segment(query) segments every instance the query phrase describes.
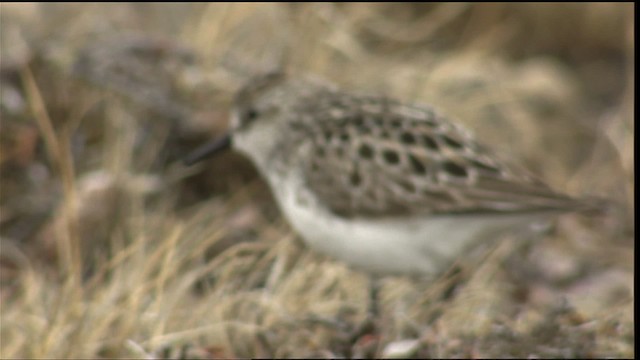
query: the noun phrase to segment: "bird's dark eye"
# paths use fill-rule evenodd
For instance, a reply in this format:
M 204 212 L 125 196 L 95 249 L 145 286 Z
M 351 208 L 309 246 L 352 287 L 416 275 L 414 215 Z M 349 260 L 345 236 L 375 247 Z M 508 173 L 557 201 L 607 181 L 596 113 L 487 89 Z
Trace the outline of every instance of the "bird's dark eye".
M 251 122 L 258 118 L 258 113 L 256 109 L 254 108 L 249 108 L 246 112 L 245 116 L 247 122 Z

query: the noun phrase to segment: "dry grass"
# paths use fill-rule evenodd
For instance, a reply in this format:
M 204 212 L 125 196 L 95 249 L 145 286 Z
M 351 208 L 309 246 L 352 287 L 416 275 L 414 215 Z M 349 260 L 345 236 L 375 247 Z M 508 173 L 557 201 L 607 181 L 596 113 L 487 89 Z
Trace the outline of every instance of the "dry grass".
M 203 4 L 1 4 L 0 265 L 0 358 L 175 358 L 397 356 L 420 357 L 634 357 L 633 286 L 633 187 L 634 9 L 632 4 Z M 348 340 L 347 333 L 365 318 L 367 299 L 366 275 L 307 250 L 280 216 L 266 187 L 246 160 L 231 153 L 194 168 L 182 168 L 179 161 L 188 151 L 225 129 L 229 100 L 236 88 L 251 74 L 283 66 L 295 72 L 314 72 L 355 90 L 436 104 L 471 127 L 479 136 L 523 162 L 556 187 L 577 195 L 602 195 L 619 202 L 619 210 L 605 217 L 590 219 L 567 215 L 529 246 L 520 246 L 523 235 L 514 235 L 491 253 L 486 261 L 449 278 L 421 284 L 405 278 L 386 278 L 382 291 L 382 327 L 380 336 Z

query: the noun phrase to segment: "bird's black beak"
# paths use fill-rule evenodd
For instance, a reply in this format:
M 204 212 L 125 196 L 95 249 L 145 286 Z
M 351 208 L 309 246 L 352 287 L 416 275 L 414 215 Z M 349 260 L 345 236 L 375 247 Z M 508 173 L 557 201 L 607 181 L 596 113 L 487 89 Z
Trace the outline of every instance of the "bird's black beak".
M 221 137 L 203 145 L 195 150 L 186 157 L 183 161 L 185 165 L 192 165 L 211 156 L 228 149 L 231 145 L 231 137 L 230 133 L 227 133 Z

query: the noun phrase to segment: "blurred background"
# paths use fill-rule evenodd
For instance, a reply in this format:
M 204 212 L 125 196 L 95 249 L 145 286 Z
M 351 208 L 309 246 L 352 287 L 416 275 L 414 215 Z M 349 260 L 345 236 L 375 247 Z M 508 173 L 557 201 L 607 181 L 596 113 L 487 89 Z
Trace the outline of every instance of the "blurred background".
M 166 4 L 162 3 L 78 4 L 0 3 L 0 358 L 94 358 L 375 357 L 633 357 L 634 189 L 634 7 L 632 3 L 442 3 Z M 350 331 L 365 319 L 368 298 L 366 275 L 307 250 L 281 217 L 266 186 L 249 162 L 233 152 L 189 168 L 179 162 L 189 151 L 226 130 L 230 102 L 235 91 L 253 75 L 282 68 L 294 73 L 320 75 L 350 91 L 383 94 L 404 100 L 432 104 L 471 129 L 484 142 L 524 164 L 558 190 L 577 196 L 603 196 L 615 202 L 615 209 L 600 217 L 564 216 L 531 244 L 523 247 L 517 234 L 492 251 L 486 262 L 465 272 L 456 281 L 446 278 L 423 284 L 402 277 L 385 279 L 381 293 L 383 326 L 375 336 L 350 337 Z

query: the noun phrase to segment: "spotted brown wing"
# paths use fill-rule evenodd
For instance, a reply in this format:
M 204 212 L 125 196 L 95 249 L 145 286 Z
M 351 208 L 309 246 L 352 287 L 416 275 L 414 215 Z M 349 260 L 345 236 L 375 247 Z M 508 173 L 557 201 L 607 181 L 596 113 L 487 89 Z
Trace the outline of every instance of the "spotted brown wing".
M 305 180 L 310 189 L 331 212 L 344 217 L 390 217 L 411 214 L 496 213 L 530 212 L 572 208 L 579 205 L 579 201 L 557 193 L 522 169 L 517 169 L 502 162 L 474 140 L 465 130 L 455 125 L 428 107 L 403 104 L 383 98 L 351 96 L 337 93 L 335 97 L 326 97 L 324 104 L 316 104 L 312 111 L 317 121 L 309 134 L 312 142 L 313 160 L 306 164 Z

